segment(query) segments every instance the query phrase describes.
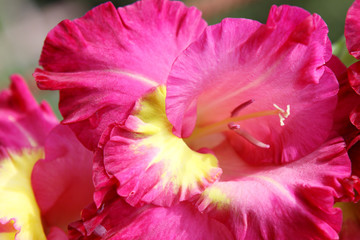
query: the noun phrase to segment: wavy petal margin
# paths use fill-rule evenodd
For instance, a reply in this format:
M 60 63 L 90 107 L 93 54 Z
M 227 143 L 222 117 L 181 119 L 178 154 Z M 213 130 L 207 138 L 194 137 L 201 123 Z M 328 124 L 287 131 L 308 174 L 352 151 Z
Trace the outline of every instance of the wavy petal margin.
M 351 7 L 349 9 L 346 17 L 345 24 L 345 30 L 344 34 L 346 39 L 346 45 L 351 55 L 353 55 L 355 58 L 360 59 L 360 13 L 359 15 L 360 9 L 360 0 L 355 0 Z
M 192 240 L 196 239 L 217 240 L 230 240 L 234 239 L 228 228 L 216 220 L 211 218 L 206 214 L 201 213 L 189 203 L 185 202 L 171 207 L 157 207 L 153 205 L 146 205 L 139 208 L 134 208 L 118 197 L 116 193 L 111 196 L 110 200 L 106 200 L 104 205 L 99 209 L 92 205 L 85 209 L 82 214 L 82 220 L 71 224 L 69 228 L 69 239 L 73 240 L 86 238 L 96 240 L 116 239 L 120 240 L 131 239 L 153 240 L 164 239 L 171 239 Z
M 165 99 L 166 91 L 164 87 L 158 87 L 138 101 L 132 113 L 127 120 L 124 125 L 115 125 L 109 132 L 108 140 L 103 147 L 103 159 L 95 159 L 103 161 L 103 165 L 107 174 L 116 178 L 118 182 L 117 191 L 119 195 L 124 197 L 128 203 L 134 206 L 141 202 L 152 203 L 163 206 L 169 206 L 179 201 L 186 200 L 196 195 L 201 194 L 204 189 L 212 184 L 218 179 L 221 174 L 221 170 L 217 166 L 217 159 L 211 154 L 205 154 L 196 152 L 190 149 L 182 139 L 173 135 L 171 131 L 172 126 L 167 120 L 165 112 Z
M 203 193 L 202 198 L 198 202 L 199 210 L 208 213 L 229 227 L 238 239 L 338 239 L 338 233 L 341 228 L 342 218 L 340 209 L 333 207 L 335 200 L 346 194 L 341 184 L 342 179 L 350 176 L 351 169 L 350 162 L 345 149 L 345 145 L 342 139 L 338 138 L 330 141 L 309 155 L 297 161 L 279 166 L 252 167 L 241 162 L 232 149 L 223 145 L 214 151 L 221 163 L 224 172 L 222 178 Z
M 179 1 L 157 0 L 142 0 L 128 6 L 117 9 L 109 2 L 94 8 L 83 17 L 72 21 L 64 20 L 47 35 L 39 63 L 44 69 L 37 69 L 34 74 L 39 87 L 43 89 L 60 90 L 60 100 L 59 107 L 64 119 L 63 123 L 70 125 L 80 139 L 88 148 L 93 149 L 97 146 L 100 135 L 110 123 L 116 122 L 121 123 L 126 119 L 137 99 L 145 92 L 151 88 L 165 82 L 171 66 L 176 57 L 194 40 L 202 33 L 207 24 L 201 17 L 201 13 L 195 7 L 189 8 Z
M 341 135 L 340 136 L 344 137 L 346 144 L 350 143 L 354 137 L 354 133 L 356 129 L 353 124 L 350 120 L 349 117 L 354 109 L 354 106 L 356 106 L 356 103 L 360 103 L 360 96 L 354 91 L 349 82 L 348 75 L 348 70 L 341 60 L 335 56 L 333 56 L 330 61 L 327 62 L 327 66 L 334 72 L 339 82 L 339 86 L 338 99 L 336 108 L 334 116 L 335 117 L 333 131 L 335 132 L 331 135 L 334 137 Z
M 230 118 L 232 112 L 241 104 L 253 100 L 252 104 L 241 110 L 240 116 L 253 114 L 258 116 L 238 122 L 240 126 L 261 142 L 269 144 L 270 148 L 262 149 L 251 144 L 242 138 L 234 135 L 231 142 L 245 160 L 254 164 L 263 163 L 279 163 L 290 162 L 312 152 L 326 140 L 330 133 L 338 88 L 338 83 L 332 71 L 323 64 L 331 58 L 331 48 L 326 24 L 318 15 L 309 13 L 301 8 L 286 6 L 273 6 L 266 24 L 261 24 L 255 21 L 244 19 L 225 19 L 219 24 L 208 27 L 201 37 L 187 48 L 174 62 L 167 83 L 166 111 L 170 122 L 174 125 L 174 131 L 177 136 L 187 137 L 184 133 L 191 133 L 195 129 L 190 138 L 195 139 L 197 131 Z M 275 110 L 274 104 L 286 110 L 288 105 L 290 113 L 282 125 L 277 114 L 261 116 L 263 112 Z M 186 115 L 193 104 L 197 104 L 197 121 L 189 125 Z M 223 131 L 228 131 L 227 125 L 223 124 Z

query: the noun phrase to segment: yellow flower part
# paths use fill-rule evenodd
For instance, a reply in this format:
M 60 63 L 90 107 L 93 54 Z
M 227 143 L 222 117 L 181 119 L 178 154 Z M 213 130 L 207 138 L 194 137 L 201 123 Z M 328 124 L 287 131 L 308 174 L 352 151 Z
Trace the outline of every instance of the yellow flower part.
M 199 209 L 204 210 L 207 206 L 211 205 L 215 206 L 218 210 L 222 210 L 227 209 L 230 205 L 231 204 L 230 197 L 225 194 L 219 187 L 213 186 L 211 187 L 206 189 L 203 193 L 198 203 L 200 205 Z
M 172 159 L 167 163 L 168 167 L 167 171 L 163 173 L 162 178 L 170 178 L 170 181 L 179 186 L 187 188 L 193 188 L 208 175 L 212 168 L 217 167 L 218 163 L 216 157 L 211 154 L 201 154 L 190 149 L 186 144 L 183 139 L 179 138 L 172 133 L 172 126 L 168 120 L 165 113 L 165 104 L 166 88 L 162 85 L 141 102 L 141 110 L 136 115 L 141 121 L 149 123 L 141 125 L 138 129 L 140 132 L 151 137 L 141 142 L 140 146 L 148 146 L 150 149 L 159 144 L 164 151 L 160 151 L 153 160 L 149 163 L 148 168 L 155 163 L 168 159 Z
M 122 130 L 117 134 L 113 135 L 105 151 L 106 156 L 105 163 L 108 172 L 116 176 L 120 184 L 118 191 L 122 196 L 128 197 L 127 201 L 134 205 L 141 201 L 155 203 L 161 205 L 169 205 L 173 202 L 178 200 L 183 201 L 203 192 L 205 188 L 213 184 L 220 176 L 222 171 L 218 166 L 217 158 L 213 154 L 196 152 L 189 147 L 183 139 L 176 136 L 172 133 L 172 126 L 166 117 L 165 107 L 166 87 L 160 86 L 150 93 L 146 95 L 138 101 L 131 115 L 126 122 L 126 131 Z
M 46 239 L 42 226 L 40 212 L 32 189 L 31 180 L 31 174 L 35 163 L 40 159 L 44 157 L 44 153 L 42 149 L 24 149 L 18 152 L 8 151 L 8 157 L 0 159 L 0 222 L 8 222 L 8 226 L 12 226 L 13 231 L 8 231 L 4 233 L 0 233 L 0 240 L 6 240 L 15 239 L 15 234 L 17 240 L 41 240 Z
M 210 182 L 214 181 L 219 177 L 220 173 L 214 176 L 210 176 L 212 172 L 211 170 L 218 167 L 218 163 L 216 157 L 211 154 L 204 154 L 196 152 L 189 148 L 183 139 L 179 138 L 172 133 L 172 126 L 168 120 L 165 111 L 165 104 L 166 90 L 165 86 L 160 86 L 153 92 L 144 98 L 141 102 L 141 107 L 139 112 L 134 115 L 147 124 L 140 124 L 137 131 L 142 133 L 142 134 L 150 137 L 143 140 L 137 147 L 146 147 L 150 149 L 159 146 L 161 149 L 149 164 L 147 168 L 158 162 L 166 160 L 167 170 L 162 174 L 163 184 L 163 188 L 170 181 L 175 187 L 180 187 L 183 189 L 192 189 L 197 188 L 199 182 L 203 182 L 205 179 Z

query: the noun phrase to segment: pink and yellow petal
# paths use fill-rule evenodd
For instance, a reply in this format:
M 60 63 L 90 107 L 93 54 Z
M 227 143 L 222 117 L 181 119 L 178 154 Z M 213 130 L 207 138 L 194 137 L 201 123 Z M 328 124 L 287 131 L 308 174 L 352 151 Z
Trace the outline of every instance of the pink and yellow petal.
M 133 112 L 129 117 L 124 125 L 115 125 L 111 131 L 107 141 L 103 149 L 103 164 L 107 174 L 116 178 L 118 182 L 117 193 L 125 198 L 132 206 L 142 202 L 168 206 L 178 201 L 186 200 L 196 195 L 201 194 L 204 189 L 212 184 L 219 178 L 221 171 L 217 166 L 217 159 L 211 154 L 205 154 L 196 152 L 190 149 L 183 140 L 172 134 L 171 130 L 172 126 L 167 120 L 165 112 L 165 99 L 166 91 L 164 87 L 159 87 L 139 100 L 135 106 Z
M 219 24 L 207 28 L 205 32 L 178 57 L 174 63 L 167 82 L 168 95 L 166 101 L 168 119 L 174 126 L 175 134 L 179 136 L 184 132 L 189 133 L 196 127 L 189 141 L 196 142 L 200 132 L 208 131 L 215 124 L 225 122 L 219 131 L 226 132 L 232 111 L 241 104 L 253 99 L 253 103 L 241 111 L 239 124 L 255 138 L 271 147 L 267 149 L 260 149 L 237 136 L 233 137 L 231 142 L 246 161 L 256 164 L 266 162 L 290 162 L 303 156 L 317 148 L 330 134 L 338 84 L 334 75 L 324 64 L 331 58 L 330 42 L 327 36 L 327 26 L 317 14 L 313 15 L 299 8 L 287 6 L 275 7 L 271 11 L 267 24 L 263 25 L 254 21 L 242 19 L 225 19 Z M 197 103 L 197 121 L 186 125 L 188 129 L 183 129 L 183 124 L 188 121 L 185 117 L 193 103 Z M 269 116 L 264 114 L 277 109 L 274 104 L 283 109 L 289 108 L 289 114 L 283 125 L 277 113 Z
M 112 122 L 121 122 L 125 120 L 135 101 L 147 90 L 157 85 L 165 82 L 172 63 L 179 53 L 201 34 L 207 23 L 201 18 L 201 14 L 196 8 L 187 8 L 182 2 L 163 0 L 143 0 L 122 8 L 117 9 L 110 3 L 106 3 L 95 8 L 82 17 L 73 21 L 65 20 L 52 30 L 47 36 L 40 60 L 40 64 L 45 70 L 37 69 L 34 75 L 41 89 L 60 89 L 60 110 L 64 118 L 64 122 L 72 125 L 73 129 L 84 144 L 91 149 L 95 148 L 103 130 Z M 88 138 L 90 132 L 92 137 Z
M 42 225 L 41 214 L 34 195 L 31 185 L 31 174 L 34 164 L 45 155 L 42 149 L 25 149 L 16 152 L 8 150 L 7 157 L 0 159 L 0 213 L 1 225 L 0 229 L 5 226 L 16 229 L 15 239 L 39 240 L 46 239 Z M 14 234 L 4 229 L 5 233 L 0 233 L 0 235 L 7 233 L 7 235 L 1 235 L 7 239 L 13 239 Z
M 345 149 L 345 145 L 341 139 L 334 139 L 307 156 L 295 162 L 277 166 L 252 167 L 242 162 L 230 148 L 224 150 L 224 145 L 219 149 L 214 150 L 221 163 L 227 164 L 223 169 L 223 176 L 218 182 L 206 189 L 198 203 L 199 210 L 208 213 L 231 228 L 237 239 L 338 239 L 338 233 L 341 228 L 341 211 L 333 207 L 334 201 L 345 194 L 341 184 L 342 179 L 350 176 L 350 162 Z M 223 157 L 227 158 L 222 162 Z
M 87 205 L 92 202 L 92 197 L 94 189 L 92 182 L 92 162 L 93 154 L 83 146 L 76 138 L 74 134 L 67 126 L 59 125 L 51 131 L 46 140 L 45 146 L 45 159 L 40 159 L 35 165 L 31 177 L 33 190 L 38 204 L 42 214 L 42 218 L 44 225 L 54 227 L 56 226 L 66 232 L 69 223 L 78 219 L 81 211 Z

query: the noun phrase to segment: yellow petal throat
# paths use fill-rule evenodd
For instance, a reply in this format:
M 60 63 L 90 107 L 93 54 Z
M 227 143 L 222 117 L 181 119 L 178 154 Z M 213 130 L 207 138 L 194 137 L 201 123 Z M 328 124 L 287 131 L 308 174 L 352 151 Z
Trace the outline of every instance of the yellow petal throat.
M 0 239 L 8 240 L 12 239 L 23 240 L 46 240 L 41 221 L 40 211 L 36 202 L 31 183 L 31 175 L 34 165 L 39 159 L 43 158 L 44 153 L 42 149 L 24 149 L 18 152 L 10 151 L 8 152 L 8 156 L 0 160 L 0 225 L 6 223 L 8 229 L 4 232 L 0 232 Z
M 210 185 L 220 177 L 221 171 L 218 167 L 218 163 L 216 157 L 212 154 L 205 154 L 199 153 L 190 149 L 183 139 L 176 136 L 172 133 L 172 125 L 168 120 L 165 111 L 165 105 L 166 89 L 164 86 L 160 86 L 151 93 L 147 95 L 140 101 L 134 114 L 139 123 L 135 130 L 141 139 L 138 143 L 131 146 L 133 152 L 142 151 L 146 149 L 150 152 L 156 152 L 148 163 L 147 169 L 156 164 L 161 163 L 164 167 L 164 171 L 161 176 L 162 188 L 166 189 L 168 187 L 172 188 L 174 194 L 179 194 L 181 199 L 186 196 L 191 192 L 194 194 L 202 191 L 204 187 Z

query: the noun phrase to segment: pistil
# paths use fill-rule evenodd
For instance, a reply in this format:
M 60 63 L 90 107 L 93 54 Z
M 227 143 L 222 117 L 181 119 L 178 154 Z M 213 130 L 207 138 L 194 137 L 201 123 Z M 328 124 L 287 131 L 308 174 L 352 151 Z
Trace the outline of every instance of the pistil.
M 237 134 L 241 136 L 249 142 L 254 145 L 261 148 L 270 148 L 270 145 L 262 142 L 258 140 L 245 130 L 241 128 L 239 124 L 231 123 L 229 123 L 228 127 L 230 128 L 228 129 L 235 131 Z

